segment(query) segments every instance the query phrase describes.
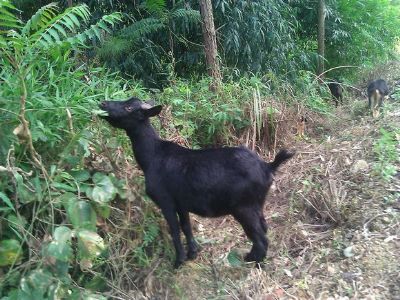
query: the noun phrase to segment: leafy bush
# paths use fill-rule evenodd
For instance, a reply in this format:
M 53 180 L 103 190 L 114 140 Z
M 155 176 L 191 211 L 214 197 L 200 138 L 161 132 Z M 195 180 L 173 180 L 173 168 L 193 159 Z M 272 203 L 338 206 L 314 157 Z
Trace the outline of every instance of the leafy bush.
M 231 81 L 226 83 L 221 86 L 221 90 L 216 94 L 209 90 L 209 79 L 205 78 L 197 82 L 177 81 L 176 84 L 164 89 L 163 93 L 161 93 L 159 101 L 164 104 L 173 106 L 173 120 L 174 126 L 179 129 L 182 136 L 192 141 L 195 147 L 213 144 L 218 142 L 229 143 L 229 138 L 232 134 L 231 129 L 239 131 L 246 126 L 250 124 L 250 120 L 246 119 L 246 112 L 248 112 L 252 100 L 254 89 L 260 88 L 266 91 L 267 87 L 256 77 L 244 78 L 238 82 Z
M 46 5 L 37 11 L 25 24 L 14 15 L 15 9 L 8 1 L 0 1 L 0 11 L 3 29 L 0 36 L 0 46 L 2 58 L 0 65 L 1 72 L 0 105 L 1 109 L 0 182 L 0 213 L 1 219 L 0 254 L 2 279 L 0 285 L 0 295 L 8 295 L 8 299 L 49 299 L 70 297 L 75 298 L 90 297 L 100 299 L 97 295 L 80 289 L 79 285 L 87 284 L 93 277 L 90 273 L 76 274 L 73 270 L 78 266 L 82 271 L 100 268 L 107 252 L 106 243 L 97 227 L 98 222 L 110 216 L 110 203 L 115 197 L 125 198 L 125 187 L 113 174 L 84 170 L 84 159 L 97 147 L 95 133 L 86 129 L 92 121 L 90 117 L 99 100 L 125 94 L 129 88 L 126 82 L 117 76 L 98 69 L 87 70 L 76 64 L 81 46 L 87 39 L 101 38 L 100 30 L 107 30 L 120 19 L 119 14 L 103 16 L 99 22 L 85 30 L 81 27 L 88 20 L 89 12 L 85 5 L 76 6 L 60 12 L 55 4 Z
M 400 6 L 392 1 L 388 0 L 377 0 L 357 1 L 351 2 L 344 0 L 339 0 L 337 6 L 338 17 L 331 21 L 334 26 L 346 34 L 335 34 L 335 29 L 330 37 L 330 47 L 328 47 L 327 57 L 332 65 L 371 65 L 386 59 L 393 53 L 394 48 L 399 40 L 400 34 Z

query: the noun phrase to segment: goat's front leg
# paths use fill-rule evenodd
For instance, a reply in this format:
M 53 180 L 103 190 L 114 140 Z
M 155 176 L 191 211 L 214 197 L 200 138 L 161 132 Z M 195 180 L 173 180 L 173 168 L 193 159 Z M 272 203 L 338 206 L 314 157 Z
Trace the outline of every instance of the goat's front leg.
M 191 226 L 189 214 L 187 211 L 183 212 L 184 211 L 178 211 L 179 219 L 181 227 L 182 230 L 186 238 L 188 247 L 187 255 L 187 259 L 191 260 L 196 258 L 199 251 L 199 247 L 195 240 L 194 239 Z
M 162 214 L 163 214 L 168 224 L 170 229 L 170 233 L 172 238 L 176 253 L 176 258 L 174 266 L 174 268 L 178 268 L 185 260 L 185 256 L 183 247 L 180 238 L 180 231 L 179 224 L 177 216 L 177 213 L 174 207 L 166 206 L 168 207 L 161 207 Z

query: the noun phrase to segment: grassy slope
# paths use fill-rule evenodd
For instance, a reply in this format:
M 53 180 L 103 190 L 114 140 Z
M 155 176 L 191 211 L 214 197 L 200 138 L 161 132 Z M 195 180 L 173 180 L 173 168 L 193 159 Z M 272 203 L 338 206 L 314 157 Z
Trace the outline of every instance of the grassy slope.
M 152 219 L 139 225 L 134 215 L 145 215 L 154 210 L 153 204 L 142 205 L 140 209 L 132 203 L 119 212 L 117 219 L 127 233 L 127 244 L 121 248 L 118 243 L 110 245 L 112 266 L 116 275 L 109 295 L 118 296 L 124 299 L 313 299 L 341 298 L 397 299 L 400 295 L 399 261 L 400 245 L 400 219 L 399 208 L 400 182 L 399 173 L 390 180 L 384 180 L 381 172 L 384 165 L 377 164 L 380 157 L 386 164 L 388 152 L 396 152 L 397 161 L 393 163 L 399 169 L 400 103 L 388 103 L 382 116 L 374 121 L 367 111 L 365 100 L 348 94 L 346 104 L 336 110 L 336 118 L 324 119 L 310 116 L 307 139 L 297 141 L 289 146 L 297 150 L 297 156 L 283 167 L 268 197 L 265 212 L 269 226 L 270 247 L 267 260 L 260 270 L 230 257 L 244 254 L 251 246 L 239 225 L 230 217 L 214 219 L 205 219 L 192 215 L 193 232 L 203 248 L 197 260 L 186 263 L 179 271 L 172 270 L 173 251 L 165 221 L 160 218 L 161 229 L 160 236 L 152 225 L 158 220 Z M 158 241 L 153 241 L 143 253 L 131 249 L 139 249 L 137 232 L 147 232 L 141 240 L 152 239 L 151 235 L 163 237 Z M 370 77 L 397 78 L 399 68 L 395 66 L 379 70 Z M 142 191 L 143 183 L 137 169 L 131 167 L 126 178 L 136 178 L 132 190 Z M 129 251 L 139 254 L 147 253 L 152 258 L 140 267 L 130 259 Z M 394 140 L 382 142 L 381 128 L 398 133 Z M 373 145 L 379 142 L 383 145 L 378 156 Z M 389 142 L 395 149 L 382 152 Z
M 195 235 L 202 244 L 203 249 L 199 257 L 175 272 L 171 270 L 168 262 L 162 261 L 157 267 L 143 282 L 143 295 L 129 294 L 133 298 L 160 297 L 190 299 L 284 299 L 295 298 L 306 299 L 335 297 L 393 299 L 400 296 L 399 260 L 400 236 L 399 191 L 400 181 L 398 176 L 389 181 L 383 180 L 380 171 L 375 167 L 377 158 L 373 145 L 381 135 L 378 128 L 400 129 L 400 105 L 392 102 L 386 109 L 384 116 L 374 121 L 365 110 L 365 100 L 355 100 L 350 97 L 348 104 L 337 110 L 337 119 L 319 125 L 310 123 L 310 127 L 323 125 L 324 130 L 305 141 L 299 141 L 293 146 L 298 152 L 296 158 L 286 165 L 277 179 L 274 191 L 269 194 L 265 211 L 269 225 L 270 250 L 266 264 L 260 269 L 242 264 L 232 266 L 226 255 L 231 251 L 242 253 L 250 246 L 241 229 L 230 217 L 210 220 L 192 216 Z M 366 169 L 354 170 L 358 160 L 364 160 L 367 164 Z

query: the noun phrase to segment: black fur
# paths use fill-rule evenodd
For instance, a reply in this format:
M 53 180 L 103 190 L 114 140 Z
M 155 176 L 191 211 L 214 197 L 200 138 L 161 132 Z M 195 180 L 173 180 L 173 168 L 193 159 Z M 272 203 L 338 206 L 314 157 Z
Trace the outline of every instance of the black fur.
M 169 141 L 161 140 L 147 118 L 157 115 L 161 110 L 161 106 L 153 106 L 145 104 L 135 97 L 124 101 L 106 101 L 100 104 L 100 108 L 109 113 L 105 118 L 112 126 L 124 129 L 131 140 L 135 157 L 145 176 L 146 192 L 161 210 L 170 228 L 172 238 L 176 251 L 176 257 L 175 268 L 185 261 L 185 254 L 180 238 L 180 227 L 187 239 L 188 249 L 186 257 L 193 260 L 196 256 L 199 248 L 193 237 L 189 216 L 189 212 L 206 217 L 215 217 L 227 215 L 232 215 L 242 226 L 246 234 L 253 243 L 250 253 L 246 256 L 246 260 L 260 262 L 265 258 L 268 245 L 266 236 L 267 226 L 263 213 L 264 204 L 267 193 L 272 183 L 274 173 L 280 165 L 294 155 L 282 149 L 272 163 L 267 163 L 262 160 L 254 153 L 244 147 L 232 147 L 198 150 L 188 149 Z
M 343 88 L 338 80 L 334 82 L 327 83 L 330 91 L 334 98 L 336 107 L 340 104 L 343 104 Z
M 372 106 L 372 97 L 376 91 L 378 91 L 378 95 L 377 96 L 379 97 L 378 102 L 378 107 L 381 107 L 383 102 L 383 98 L 389 94 L 389 90 L 386 81 L 382 79 L 378 79 L 369 83 L 367 90 L 368 99 L 369 103 L 369 107 L 371 110 Z

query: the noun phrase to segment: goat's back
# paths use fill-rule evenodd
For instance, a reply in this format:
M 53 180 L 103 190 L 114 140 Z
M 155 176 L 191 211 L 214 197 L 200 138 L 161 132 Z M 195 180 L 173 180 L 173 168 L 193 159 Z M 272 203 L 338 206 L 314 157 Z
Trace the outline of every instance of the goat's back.
M 146 186 L 150 195 L 155 192 L 171 197 L 179 208 L 204 216 L 218 216 L 228 214 L 238 206 L 249 205 L 262 205 L 269 187 L 272 182 L 272 172 L 269 168 L 269 165 L 259 158 L 257 154 L 243 147 L 229 147 L 213 149 L 192 150 L 184 148 L 172 143 L 164 141 L 159 151 L 162 153 L 146 176 Z
M 379 80 L 372 81 L 368 86 L 367 91 L 368 97 L 370 97 L 378 90 L 380 95 L 383 96 L 385 96 L 389 94 L 389 90 L 386 81 L 382 79 L 377 79 Z

